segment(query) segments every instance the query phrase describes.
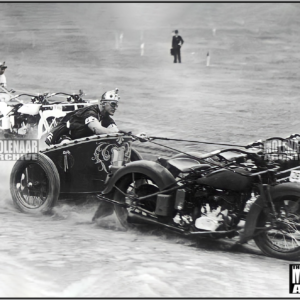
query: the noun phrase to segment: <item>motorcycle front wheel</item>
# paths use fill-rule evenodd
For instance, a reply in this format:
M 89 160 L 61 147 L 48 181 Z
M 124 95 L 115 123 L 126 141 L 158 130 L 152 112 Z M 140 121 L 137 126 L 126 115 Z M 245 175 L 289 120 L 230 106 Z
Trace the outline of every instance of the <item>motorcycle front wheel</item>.
M 300 199 L 295 196 L 285 196 L 283 197 L 274 198 L 273 200 L 277 215 L 275 218 L 270 214 L 266 214 L 263 210 L 259 215 L 257 224 L 258 230 L 255 232 L 259 234 L 253 238 L 256 244 L 265 255 L 287 260 L 298 260 L 300 257 Z M 271 218 L 273 218 L 273 226 L 272 222 Z M 263 228 L 263 231 L 260 229 Z
M 122 203 L 127 203 L 136 197 L 140 197 L 149 195 L 157 192 L 160 190 L 154 180 L 147 175 L 139 173 L 132 173 L 123 177 L 119 186 L 114 195 L 114 199 Z M 115 212 L 118 219 L 121 225 L 126 229 L 132 228 L 134 223 L 137 223 L 134 220 L 134 214 L 136 213 L 145 215 L 145 211 L 151 214 L 152 213 L 154 214 L 156 206 L 156 196 L 155 196 L 142 200 L 136 205 L 139 207 L 134 209 L 130 208 L 125 208 L 119 205 L 114 205 Z

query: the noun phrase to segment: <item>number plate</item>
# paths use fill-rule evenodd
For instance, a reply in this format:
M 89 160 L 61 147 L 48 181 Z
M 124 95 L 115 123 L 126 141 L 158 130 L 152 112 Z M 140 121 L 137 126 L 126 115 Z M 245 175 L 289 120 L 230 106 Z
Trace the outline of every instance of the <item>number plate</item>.
M 300 183 L 300 171 L 298 170 L 292 170 L 290 175 L 289 178 L 290 182 L 293 182 Z

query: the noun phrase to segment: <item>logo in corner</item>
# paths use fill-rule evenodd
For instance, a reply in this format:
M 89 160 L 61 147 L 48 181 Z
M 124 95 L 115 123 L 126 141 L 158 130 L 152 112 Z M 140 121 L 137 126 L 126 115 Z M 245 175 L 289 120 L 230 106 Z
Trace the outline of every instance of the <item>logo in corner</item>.
M 290 279 L 289 283 L 290 283 L 289 289 L 289 293 L 292 294 L 300 294 L 300 264 L 291 264 L 289 265 L 290 271 Z

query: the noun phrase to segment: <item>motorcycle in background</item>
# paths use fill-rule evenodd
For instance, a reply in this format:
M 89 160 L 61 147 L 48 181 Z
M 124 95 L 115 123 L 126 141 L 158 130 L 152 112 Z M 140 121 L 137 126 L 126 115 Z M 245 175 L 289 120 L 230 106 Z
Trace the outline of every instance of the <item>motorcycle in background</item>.
M 79 94 L 70 94 L 61 92 L 52 94 L 46 93 L 42 95 L 22 94 L 14 96 L 6 90 L 6 94 L 10 96 L 9 101 L 4 102 L 0 102 L 0 109 L 1 113 L 0 118 L 0 128 L 4 133 L 4 138 L 21 138 L 28 137 L 41 139 L 40 138 L 45 134 L 49 132 L 57 124 L 55 120 L 64 116 L 68 113 L 91 104 L 81 98 L 83 93 L 80 89 Z M 65 102 L 57 101 L 53 102 L 50 98 L 58 95 L 68 96 Z M 24 101 L 18 99 L 25 96 L 31 97 L 31 103 L 24 103 Z

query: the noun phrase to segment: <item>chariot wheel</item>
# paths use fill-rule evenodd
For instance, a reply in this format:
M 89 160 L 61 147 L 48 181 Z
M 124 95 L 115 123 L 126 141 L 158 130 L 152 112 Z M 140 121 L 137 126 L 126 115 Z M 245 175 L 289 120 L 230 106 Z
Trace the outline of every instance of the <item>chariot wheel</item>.
M 273 199 L 275 207 L 277 213 L 277 217 L 272 224 L 271 218 L 270 214 L 267 214 L 262 211 L 259 216 L 258 219 L 257 227 L 264 229 L 266 229 L 254 237 L 255 242 L 264 254 L 278 258 L 289 260 L 298 260 L 300 257 L 300 199 L 292 195 Z M 260 229 L 257 229 L 257 234 Z
M 48 213 L 56 203 L 60 190 L 60 180 L 58 172 L 53 162 L 45 155 L 41 153 L 37 153 L 37 160 L 33 159 L 27 160 L 22 157 L 16 162 L 12 170 L 10 178 L 10 189 L 13 201 L 15 205 L 20 211 L 28 213 Z

